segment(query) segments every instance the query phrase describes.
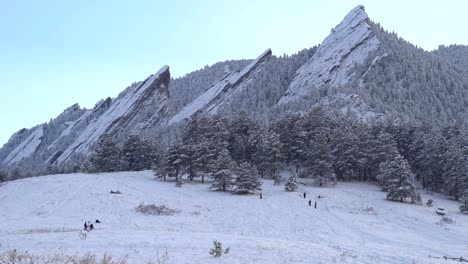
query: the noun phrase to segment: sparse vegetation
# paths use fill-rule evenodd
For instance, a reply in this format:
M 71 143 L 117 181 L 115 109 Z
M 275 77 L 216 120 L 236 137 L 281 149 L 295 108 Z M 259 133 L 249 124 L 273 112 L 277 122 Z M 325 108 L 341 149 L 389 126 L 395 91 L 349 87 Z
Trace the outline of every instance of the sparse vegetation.
M 440 225 L 453 224 L 457 222 L 451 218 L 450 218 L 446 216 L 442 216 L 441 220 L 438 222 L 436 223 Z
M 176 214 L 176 213 L 180 213 L 181 211 L 176 209 L 172 209 L 164 205 L 156 206 L 158 205 L 152 204 L 144 204 L 144 202 L 142 202 L 134 209 L 138 212 L 148 215 L 168 215 L 168 216 Z
M 211 249 L 209 253 L 213 256 L 216 257 L 220 257 L 224 254 L 228 254 L 230 252 L 230 248 L 229 247 L 224 250 L 223 249 L 221 242 L 220 242 L 216 240 L 214 242 L 213 240 L 214 247 L 212 248 Z
M 43 263 L 52 264 L 61 264 L 65 263 L 78 264 L 128 264 L 127 257 L 117 258 L 115 259 L 105 253 L 102 257 L 98 257 L 97 255 L 89 253 L 81 256 L 69 256 L 59 253 L 53 255 L 47 256 L 37 256 L 32 254 L 27 251 L 22 251 L 14 249 L 0 251 L 0 263 L 4 263 L 13 264 L 18 263 L 39 264 Z M 159 262 L 156 263 L 166 263 L 157 261 Z

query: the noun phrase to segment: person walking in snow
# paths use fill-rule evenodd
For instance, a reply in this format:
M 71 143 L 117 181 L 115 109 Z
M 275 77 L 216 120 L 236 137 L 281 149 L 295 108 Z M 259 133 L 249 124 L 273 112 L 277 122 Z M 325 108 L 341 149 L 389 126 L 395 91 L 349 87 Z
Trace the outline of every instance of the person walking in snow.
M 88 228 L 87 222 L 85 222 L 84 225 L 84 230 L 87 230 Z
M 317 202 L 316 200 L 314 205 L 315 209 L 317 209 Z
M 303 193 L 303 197 L 305 200 L 306 196 L 306 192 Z
M 260 199 L 262 199 L 262 193 L 260 193 L 259 197 L 260 195 Z
M 91 223 L 89 227 L 90 230 L 93 230 L 94 228 L 93 224 Z
M 308 201 L 309 206 L 311 206 L 311 200 Z

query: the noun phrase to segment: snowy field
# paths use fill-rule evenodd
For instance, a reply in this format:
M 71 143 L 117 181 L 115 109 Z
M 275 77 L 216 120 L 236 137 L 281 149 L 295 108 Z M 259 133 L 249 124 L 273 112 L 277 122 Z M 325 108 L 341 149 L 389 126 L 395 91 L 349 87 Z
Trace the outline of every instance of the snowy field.
M 386 201 L 385 194 L 373 185 L 358 183 L 340 183 L 334 188 L 321 188 L 301 185 L 299 192 L 284 192 L 284 186 L 274 186 L 273 181 L 265 180 L 263 186 L 263 200 L 257 195 L 242 196 L 208 190 L 209 184 L 184 184 L 182 188 L 175 187 L 173 182 L 155 181 L 151 171 L 141 172 L 124 172 L 94 175 L 78 174 L 45 176 L 14 181 L 0 187 L 0 236 L 1 250 L 12 249 L 25 250 L 37 255 L 47 255 L 58 253 L 69 255 L 81 255 L 89 252 L 100 255 L 107 253 L 115 257 L 128 256 L 129 263 L 143 263 L 167 252 L 167 263 L 400 263 L 455 263 L 454 261 L 429 258 L 429 256 L 451 256 L 468 258 L 468 216 L 458 213 L 456 202 L 435 194 L 421 193 L 424 202 L 431 197 L 435 202 L 434 208 Z M 165 205 L 181 212 L 171 216 L 159 216 L 145 215 L 134 211 L 141 201 L 147 204 Z M 216 259 L 208 254 L 214 240 L 218 240 L 231 249 L 229 254 Z M 80 238 L 79 233 L 85 221 L 99 219 L 103 222 L 95 225 L 96 229 L 87 233 L 87 239 Z M 444 207 L 447 214 L 456 223 L 446 224 L 440 223 L 442 217 L 435 214 L 435 207 Z M 110 190 L 119 190 L 123 194 L 110 194 Z M 313 201 L 318 201 L 318 208 L 314 210 Z M 308 199 L 312 199 L 312 207 L 308 207 Z M 302 192 L 307 192 L 307 199 L 303 198 Z M 318 200 L 318 194 L 325 197 Z

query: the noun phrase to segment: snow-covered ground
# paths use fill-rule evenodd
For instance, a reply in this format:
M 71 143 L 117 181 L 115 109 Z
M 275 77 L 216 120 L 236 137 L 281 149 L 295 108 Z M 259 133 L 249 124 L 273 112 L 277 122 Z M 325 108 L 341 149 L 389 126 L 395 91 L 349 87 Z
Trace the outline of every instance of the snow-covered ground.
M 168 251 L 168 263 L 383 263 L 440 263 L 440 259 L 432 259 L 427 256 L 468 256 L 468 216 L 458 213 L 456 202 L 439 195 L 432 195 L 422 192 L 423 200 L 431 198 L 435 201 L 434 208 L 386 201 L 385 196 L 376 186 L 359 183 L 340 183 L 334 188 L 321 188 L 301 185 L 299 192 L 284 192 L 284 186 L 274 186 L 272 181 L 264 179 L 262 200 L 258 195 L 239 196 L 226 193 L 208 191 L 209 184 L 184 184 L 182 188 L 175 187 L 173 182 L 162 182 L 154 179 L 152 172 L 123 172 L 95 175 L 77 174 L 49 176 L 17 180 L 0 187 L 0 248 L 25 250 L 38 255 L 48 255 L 59 252 L 70 255 L 90 253 L 99 254 L 108 253 L 116 257 L 128 255 L 130 263 L 142 263 Z M 141 202 L 163 205 L 182 211 L 172 216 L 154 216 L 137 213 L 134 208 Z M 213 240 L 218 240 L 231 249 L 229 254 L 216 258 L 209 255 Z M 102 222 L 83 239 L 78 236 L 85 221 L 98 219 Z M 434 211 L 436 207 L 444 207 L 448 217 L 456 221 L 452 224 L 437 224 L 441 219 Z M 318 202 L 318 209 L 308 206 L 308 199 Z M 119 190 L 122 194 L 110 194 L 110 190 Z M 303 198 L 302 192 L 307 192 L 307 199 Z M 318 200 L 317 195 L 325 196 Z

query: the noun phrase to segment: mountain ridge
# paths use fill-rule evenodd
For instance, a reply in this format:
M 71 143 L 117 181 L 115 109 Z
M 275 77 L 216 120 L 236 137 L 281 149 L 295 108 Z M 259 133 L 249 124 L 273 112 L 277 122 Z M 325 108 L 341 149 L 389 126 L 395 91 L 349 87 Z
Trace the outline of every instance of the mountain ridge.
M 363 6 L 357 6 L 348 13 L 319 46 L 304 50 L 293 55 L 276 57 L 269 48 L 256 59 L 252 60 L 222 62 L 177 79 L 171 79 L 168 65 L 143 81 L 134 83 L 123 91 L 114 99 L 109 98 L 99 101 L 93 109 L 81 109 L 78 104 L 72 105 L 51 122 L 16 132 L 0 150 L 0 162 L 5 166 L 16 166 L 24 163 L 62 166 L 83 161 L 101 134 L 108 133 L 118 142 L 122 142 L 131 134 L 156 135 L 169 141 L 176 136 L 179 128 L 196 113 L 213 114 L 218 113 L 228 115 L 242 109 L 254 117 L 270 121 L 288 111 L 302 112 L 315 106 L 323 107 L 329 112 L 352 117 L 361 122 L 374 122 L 385 119 L 399 119 L 407 121 L 431 122 L 437 125 L 460 121 L 468 127 L 468 97 L 468 71 L 464 68 L 468 63 L 468 48 L 461 46 L 442 47 L 432 52 L 423 51 L 396 35 L 385 31 L 380 25 L 371 21 Z

